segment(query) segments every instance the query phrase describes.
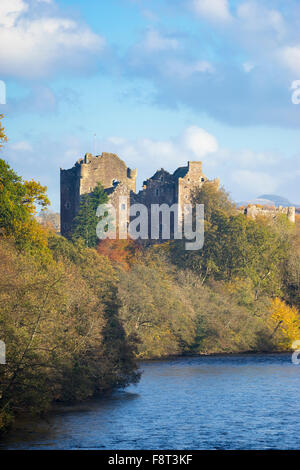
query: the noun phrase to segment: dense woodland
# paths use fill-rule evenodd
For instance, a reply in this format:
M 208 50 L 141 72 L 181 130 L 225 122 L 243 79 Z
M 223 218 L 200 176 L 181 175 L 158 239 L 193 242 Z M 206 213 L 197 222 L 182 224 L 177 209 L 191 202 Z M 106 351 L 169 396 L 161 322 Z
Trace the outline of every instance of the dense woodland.
M 35 215 L 39 208 L 46 209 L 49 204 L 45 187 L 34 181 L 23 181 L 4 160 L 0 160 L 0 339 L 5 341 L 7 349 L 7 365 L 0 365 L 0 430 L 6 430 L 22 412 L 44 413 L 56 401 L 74 402 L 135 382 L 139 379 L 136 359 L 160 358 L 178 354 L 200 354 L 289 350 L 294 340 L 300 339 L 300 220 L 292 225 L 283 215 L 272 221 L 263 217 L 254 221 L 237 212 L 227 193 L 207 182 L 193 194 L 194 203 L 205 203 L 205 243 L 203 249 L 195 252 L 184 250 L 183 241 L 176 241 L 144 247 L 131 240 L 97 240 L 95 208 L 107 198 L 102 187 L 98 186 L 92 195 L 83 197 L 81 208 L 74 224 L 73 239 L 69 241 L 56 234 L 50 223 L 45 228 L 37 222 Z M 0 123 L 0 144 L 4 146 L 6 139 L 4 130 Z

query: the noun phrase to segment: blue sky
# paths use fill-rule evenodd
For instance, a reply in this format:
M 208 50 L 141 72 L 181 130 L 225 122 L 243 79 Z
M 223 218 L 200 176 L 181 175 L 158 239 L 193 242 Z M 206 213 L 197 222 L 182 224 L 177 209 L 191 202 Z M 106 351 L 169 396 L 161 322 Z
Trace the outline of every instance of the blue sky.
M 292 103 L 292 83 L 300 79 L 300 3 L 295 0 L 255 1 L 251 0 L 93 0 L 0 0 L 0 79 L 6 83 L 7 95 L 6 104 L 0 104 L 0 113 L 5 114 L 5 124 L 9 141 L 1 155 L 25 178 L 34 178 L 47 186 L 53 210 L 59 210 L 59 167 L 68 168 L 86 152 L 115 151 L 131 167 L 138 168 L 139 184 L 161 167 L 173 171 L 188 160 L 202 160 L 205 173 L 210 177 L 218 177 L 235 200 L 251 199 L 263 193 L 277 193 L 299 203 L 300 151 L 300 106 Z

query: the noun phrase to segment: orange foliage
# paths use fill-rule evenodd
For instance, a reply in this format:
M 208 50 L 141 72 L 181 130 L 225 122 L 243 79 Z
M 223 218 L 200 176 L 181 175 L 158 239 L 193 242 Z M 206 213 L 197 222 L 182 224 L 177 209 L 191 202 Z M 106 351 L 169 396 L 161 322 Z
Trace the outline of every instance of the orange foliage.
M 130 239 L 123 239 L 125 240 L 117 239 L 111 239 L 107 238 L 100 241 L 98 245 L 97 250 L 100 254 L 106 256 L 113 262 L 117 263 L 124 270 L 128 271 L 133 263 L 136 256 L 141 250 L 141 247 L 134 241 Z

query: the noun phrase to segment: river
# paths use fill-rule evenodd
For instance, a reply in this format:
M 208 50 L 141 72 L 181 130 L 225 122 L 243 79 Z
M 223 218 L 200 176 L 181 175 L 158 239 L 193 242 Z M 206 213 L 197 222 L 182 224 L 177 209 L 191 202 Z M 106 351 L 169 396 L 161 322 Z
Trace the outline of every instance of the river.
M 189 357 L 141 363 L 143 374 L 139 384 L 115 393 L 109 397 L 93 400 L 77 406 L 58 408 L 43 420 L 26 421 L 3 440 L 0 448 L 13 449 L 300 449 L 300 366 L 292 364 L 290 354 L 278 355 L 242 355 Z

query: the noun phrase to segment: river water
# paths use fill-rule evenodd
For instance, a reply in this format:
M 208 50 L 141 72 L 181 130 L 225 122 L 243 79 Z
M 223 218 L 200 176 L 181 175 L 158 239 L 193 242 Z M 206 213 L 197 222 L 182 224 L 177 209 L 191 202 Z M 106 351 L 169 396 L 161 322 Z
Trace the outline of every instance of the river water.
M 291 363 L 291 355 L 282 355 L 244 355 L 193 357 L 141 363 L 143 374 L 139 384 L 115 393 L 110 397 L 94 400 L 74 407 L 59 409 L 49 415 L 46 420 L 39 420 L 22 423 L 21 428 L 10 433 L 1 444 L 0 448 L 13 449 L 300 449 L 300 367 Z

